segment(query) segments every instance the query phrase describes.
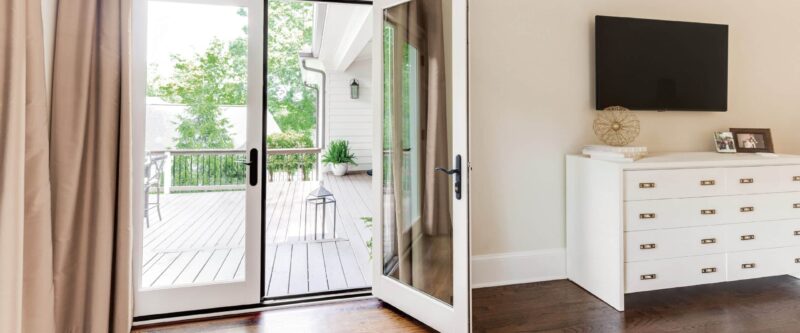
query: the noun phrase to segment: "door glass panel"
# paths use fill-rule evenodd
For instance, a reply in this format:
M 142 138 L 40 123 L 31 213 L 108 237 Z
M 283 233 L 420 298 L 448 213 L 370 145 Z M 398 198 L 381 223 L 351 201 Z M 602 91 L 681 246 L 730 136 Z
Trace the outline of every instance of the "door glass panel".
M 141 289 L 166 288 L 245 280 L 245 191 L 246 169 L 244 164 L 247 133 L 247 37 L 248 13 L 246 8 L 185 2 L 150 1 L 148 5 L 146 117 L 144 179 L 144 209 Z
M 451 137 L 447 104 L 445 40 L 441 1 L 415 0 L 385 10 L 383 36 L 384 77 L 383 200 L 384 209 L 383 224 L 383 273 L 442 301 L 452 305 L 453 282 L 452 213 L 451 179 L 444 173 L 433 171 L 437 167 L 451 169 Z

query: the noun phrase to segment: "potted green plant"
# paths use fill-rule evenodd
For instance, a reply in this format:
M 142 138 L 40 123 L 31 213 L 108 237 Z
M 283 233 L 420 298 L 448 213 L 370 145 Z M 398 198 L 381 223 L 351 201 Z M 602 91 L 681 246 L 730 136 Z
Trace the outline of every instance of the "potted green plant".
M 355 155 L 349 151 L 349 142 L 345 140 L 332 140 L 330 143 L 328 148 L 323 157 L 322 162 L 330 165 L 332 172 L 335 176 L 342 176 L 347 173 L 349 164 L 356 165 L 355 160 Z

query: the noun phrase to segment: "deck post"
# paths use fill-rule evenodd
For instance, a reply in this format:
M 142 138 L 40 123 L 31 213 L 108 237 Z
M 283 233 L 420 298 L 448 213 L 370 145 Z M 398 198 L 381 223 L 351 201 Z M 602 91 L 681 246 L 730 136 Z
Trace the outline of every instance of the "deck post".
M 172 176 L 172 156 L 170 150 L 165 152 L 166 157 L 164 163 L 164 181 L 163 194 L 170 194 L 171 190 Z

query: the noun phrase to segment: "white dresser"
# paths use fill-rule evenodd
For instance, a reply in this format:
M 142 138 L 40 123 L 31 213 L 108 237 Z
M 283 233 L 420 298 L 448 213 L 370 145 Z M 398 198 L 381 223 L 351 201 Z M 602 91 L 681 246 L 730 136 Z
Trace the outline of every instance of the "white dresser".
M 765 157 L 753 154 L 674 153 L 650 156 L 633 163 L 623 163 L 595 160 L 581 156 L 567 156 L 567 274 L 569 279 L 620 311 L 624 311 L 624 295 L 628 293 L 787 274 L 800 273 L 800 156 Z

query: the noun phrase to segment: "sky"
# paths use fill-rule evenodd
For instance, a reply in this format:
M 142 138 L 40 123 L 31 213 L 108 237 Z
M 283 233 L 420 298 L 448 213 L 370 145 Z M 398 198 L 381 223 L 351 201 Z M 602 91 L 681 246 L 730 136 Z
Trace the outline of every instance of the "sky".
M 172 67 L 171 54 L 179 54 L 187 56 L 205 50 L 212 38 L 216 37 L 224 41 L 231 40 L 245 35 L 242 29 L 248 23 L 247 17 L 242 17 L 237 14 L 240 7 L 234 6 L 211 5 L 161 1 L 148 1 L 148 9 L 147 64 L 158 64 L 157 73 L 163 77 L 169 77 Z

